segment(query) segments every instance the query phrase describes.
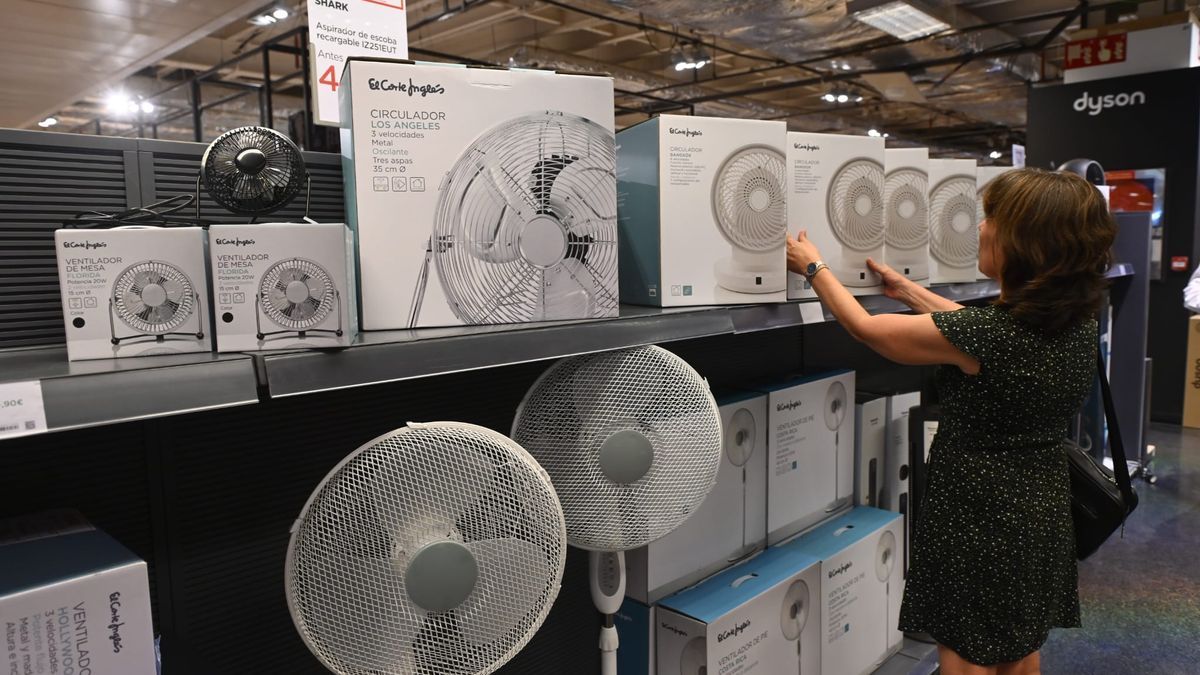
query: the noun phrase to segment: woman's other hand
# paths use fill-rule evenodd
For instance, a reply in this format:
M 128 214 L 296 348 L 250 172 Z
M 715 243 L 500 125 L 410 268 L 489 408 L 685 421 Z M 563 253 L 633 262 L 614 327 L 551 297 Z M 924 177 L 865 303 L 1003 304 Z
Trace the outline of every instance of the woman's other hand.
M 787 265 L 790 272 L 802 275 L 806 273 L 808 265 L 821 259 L 818 249 L 806 236 L 806 230 L 800 230 L 794 239 L 789 233 L 787 240 Z
M 867 265 L 869 269 L 880 277 L 883 289 L 883 294 L 890 299 L 904 300 L 904 292 L 906 287 L 911 281 L 887 265 L 868 258 Z

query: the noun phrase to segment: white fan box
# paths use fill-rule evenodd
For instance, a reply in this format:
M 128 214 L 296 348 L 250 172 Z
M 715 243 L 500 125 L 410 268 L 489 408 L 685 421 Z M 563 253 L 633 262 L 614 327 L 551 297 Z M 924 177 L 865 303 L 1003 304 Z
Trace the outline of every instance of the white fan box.
M 347 61 L 340 84 L 343 172 L 350 225 L 357 233 L 362 325 L 365 330 L 612 317 L 618 313 L 617 242 L 613 91 L 611 77 L 356 58 Z
M 976 218 L 976 164 L 975 160 L 951 159 L 929 159 L 929 219 L 930 283 L 949 283 L 976 281 L 978 262 L 978 222 Z
M 1004 166 L 977 166 L 976 173 L 977 196 L 976 207 L 977 205 L 976 218 L 977 223 L 983 221 L 984 217 L 984 210 L 983 199 L 984 193 L 987 187 L 994 179 L 1003 174 L 1014 170 L 1016 167 Z M 983 280 L 988 278 L 978 267 L 976 271 L 978 280 Z
M 619 647 L 617 653 L 617 672 L 621 675 L 656 675 L 656 624 L 657 606 L 644 604 L 627 596 L 613 619 L 619 638 Z
M 855 504 L 861 506 L 880 507 L 886 473 L 887 442 L 888 428 L 887 406 L 888 398 L 884 396 L 862 392 L 858 395 L 855 410 L 855 471 L 856 475 L 855 492 Z
M 792 550 L 771 549 L 696 586 L 661 601 L 657 610 L 656 623 L 657 672 L 666 675 L 703 675 L 707 673 L 758 673 L 774 675 L 789 673 L 821 673 L 821 644 L 826 622 L 822 614 L 820 564 L 816 558 Z
M 884 139 L 875 137 L 799 132 L 789 132 L 787 144 L 788 172 L 788 222 L 792 229 L 807 229 L 808 237 L 820 251 L 823 260 L 838 279 L 855 295 L 877 294 L 881 290 L 879 278 L 866 267 L 867 257 L 882 262 L 884 251 Z M 818 296 L 802 274 L 788 273 L 788 299 L 812 299 Z
M 868 675 L 902 647 L 903 634 L 898 628 L 904 584 L 902 568 L 903 552 L 902 523 L 896 514 L 868 507 L 858 507 L 782 545 L 780 549 L 821 560 L 820 589 L 814 592 L 814 598 L 820 598 L 822 623 L 821 666 L 816 672 L 826 675 Z
M 197 227 L 131 227 L 107 229 L 62 229 L 55 231 L 58 271 L 69 361 L 78 360 L 212 351 L 204 230 Z
M 767 544 L 777 543 L 815 525 L 833 513 L 851 505 L 854 489 L 854 465 L 855 431 L 853 404 L 855 392 L 855 373 L 847 369 L 768 382 L 758 388 L 768 394 Z
M 929 162 L 928 148 L 890 148 L 885 150 L 885 186 L 884 190 L 886 233 L 883 260 L 893 269 L 922 286 L 928 286 L 930 265 L 928 244 L 929 234 L 928 174 Z
M 209 232 L 210 261 L 212 270 L 217 347 L 219 352 L 239 352 L 277 349 L 346 347 L 353 343 L 357 332 L 357 318 L 354 308 L 356 289 L 353 261 L 353 235 L 343 223 L 306 223 L 211 225 Z
M 882 484 L 882 492 L 878 507 L 902 515 L 905 534 L 911 532 L 910 523 L 911 507 L 910 494 L 910 480 L 911 470 L 909 465 L 910 449 L 909 415 L 912 408 L 920 405 L 921 399 L 920 392 L 908 392 L 888 396 L 887 401 L 887 434 L 886 445 L 885 478 Z M 908 565 L 905 557 L 905 571 Z
M 621 131 L 618 135 L 618 180 L 621 245 L 621 297 L 624 302 L 657 306 L 671 306 L 781 302 L 786 300 L 786 178 L 784 166 L 785 122 L 670 115 L 661 115 Z
M 146 564 L 118 542 L 71 513 L 54 512 L 0 521 L 0 625 L 5 633 L 0 645 L 0 673 L 109 673 L 125 675 L 155 675 L 156 665 Z
M 762 549 L 766 540 L 766 502 L 763 496 L 767 488 L 768 428 L 767 397 L 760 392 L 716 392 L 715 396 L 720 408 L 724 438 L 724 451 L 715 486 L 698 509 L 682 524 L 669 534 L 643 547 L 627 552 L 627 595 L 643 603 L 650 603 L 697 582 Z

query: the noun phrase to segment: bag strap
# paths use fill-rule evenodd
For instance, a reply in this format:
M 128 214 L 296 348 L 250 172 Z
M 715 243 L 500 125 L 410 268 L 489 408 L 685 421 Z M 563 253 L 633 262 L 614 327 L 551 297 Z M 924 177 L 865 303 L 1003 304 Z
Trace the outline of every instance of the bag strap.
M 1131 481 L 1123 442 L 1119 427 L 1111 390 L 1105 371 L 1105 366 L 1102 356 L 1097 353 L 1098 374 L 1108 428 L 1109 447 L 1113 461 L 1113 470 L 1117 485 L 1120 491 L 1127 510 L 1133 502 L 1133 495 Z

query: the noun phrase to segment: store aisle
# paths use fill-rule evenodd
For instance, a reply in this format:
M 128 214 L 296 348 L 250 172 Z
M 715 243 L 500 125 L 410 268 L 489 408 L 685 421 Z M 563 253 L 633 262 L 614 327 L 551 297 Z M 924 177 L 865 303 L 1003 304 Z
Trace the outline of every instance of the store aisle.
M 1200 545 L 1200 432 L 1171 425 L 1153 425 L 1148 439 L 1157 446 L 1156 471 L 1159 478 L 1156 486 L 1135 480 L 1141 504 L 1127 526 L 1124 539 L 1111 539 L 1095 556 L 1080 565 L 1080 593 L 1083 606 L 1083 629 L 1054 631 L 1044 650 L 1042 671 L 1048 675 L 1104 673 L 1108 675 L 1178 675 L 1200 673 L 1200 561 L 1196 560 Z

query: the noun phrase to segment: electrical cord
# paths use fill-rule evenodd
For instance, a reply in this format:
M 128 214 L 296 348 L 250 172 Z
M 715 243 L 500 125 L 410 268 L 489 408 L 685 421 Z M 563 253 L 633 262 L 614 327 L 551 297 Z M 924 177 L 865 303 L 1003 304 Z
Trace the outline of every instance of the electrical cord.
M 65 227 L 78 229 L 91 228 L 104 228 L 134 225 L 161 226 L 197 226 L 204 225 L 197 218 L 172 215 L 186 208 L 194 203 L 195 199 L 193 195 L 183 194 L 143 206 L 112 213 L 89 211 L 76 214 L 73 220 L 64 223 Z

